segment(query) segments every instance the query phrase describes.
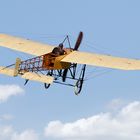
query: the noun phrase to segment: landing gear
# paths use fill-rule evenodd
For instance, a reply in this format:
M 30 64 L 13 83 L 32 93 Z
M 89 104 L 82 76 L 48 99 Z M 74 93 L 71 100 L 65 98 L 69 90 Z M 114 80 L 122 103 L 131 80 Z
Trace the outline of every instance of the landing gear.
M 83 67 L 80 74 L 79 78 L 76 83 L 74 87 L 75 93 L 75 95 L 81 94 L 79 93 L 81 92 L 84 80 L 85 71 L 86 65 L 83 65 Z
M 66 69 L 63 71 L 62 80 L 64 83 L 66 80 L 67 75 L 68 71 L 68 69 Z
M 53 70 L 49 70 L 46 75 L 47 76 L 53 76 L 54 78 L 54 83 L 65 85 L 74 87 L 74 91 L 75 95 L 79 95 L 82 89 L 82 85 L 83 87 L 85 73 L 86 65 L 83 65 L 80 73 L 79 77 L 76 77 L 76 72 L 77 64 L 74 64 L 70 67 L 72 68 L 61 70 L 56 70 L 58 71 Z M 70 83 L 65 83 L 67 79 L 72 80 L 76 80 L 76 83 L 74 85 Z M 44 87 L 47 89 L 49 88 L 51 84 L 44 83 Z M 62 78 L 62 82 L 58 80 L 61 78 Z M 67 74 L 70 74 L 70 76 L 68 75 L 67 77 Z
M 81 94 L 80 93 L 82 89 L 83 81 L 84 80 L 79 79 L 76 83 L 74 87 L 74 89 L 75 95 Z
M 46 89 L 48 89 L 49 88 L 51 84 L 44 83 L 45 90 Z M 48 72 L 46 75 L 48 76 L 52 76 L 53 74 L 53 70 L 49 71 Z
M 46 88 L 47 90 L 50 86 L 50 84 L 44 83 L 45 90 Z
M 29 81 L 29 79 L 26 79 L 24 85 L 25 86 Z

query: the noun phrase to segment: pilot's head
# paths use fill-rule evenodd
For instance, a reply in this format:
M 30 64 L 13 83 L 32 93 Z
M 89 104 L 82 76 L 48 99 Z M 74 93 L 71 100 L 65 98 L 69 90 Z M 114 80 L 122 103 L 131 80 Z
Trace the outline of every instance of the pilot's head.
M 62 50 L 63 47 L 63 43 L 60 43 L 59 46 Z

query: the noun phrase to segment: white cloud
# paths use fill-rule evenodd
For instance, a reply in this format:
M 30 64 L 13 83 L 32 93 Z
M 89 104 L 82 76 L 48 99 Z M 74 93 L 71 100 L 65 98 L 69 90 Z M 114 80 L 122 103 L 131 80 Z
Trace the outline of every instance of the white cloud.
M 14 133 L 12 136 L 12 139 L 10 140 L 38 140 L 38 135 L 32 130 L 25 130 L 25 131 L 19 134 L 18 133 Z
M 0 121 L 7 120 L 12 120 L 14 117 L 12 115 L 8 114 L 2 114 L 4 115 L 0 115 Z
M 8 98 L 11 98 L 9 97 L 14 96 L 22 94 L 24 91 L 20 86 L 16 85 L 0 85 L 0 102 L 4 102 L 8 100 Z
M 60 121 L 53 121 L 48 124 L 45 129 L 45 134 L 46 138 L 62 139 L 69 140 L 94 140 L 113 140 L 140 140 L 140 102 L 134 102 L 124 107 L 115 115 L 114 114 L 109 112 L 107 113 L 101 113 L 85 119 L 85 118 L 74 121 L 76 122 L 63 123 Z
M 118 98 L 119 99 L 114 99 L 110 102 L 108 103 L 107 107 L 111 112 L 115 112 L 121 109 L 123 106 L 127 104 L 127 101 L 123 100 Z
M 0 140 L 38 140 L 38 134 L 36 133 L 32 130 L 26 130 L 20 133 L 19 133 L 15 131 L 14 130 L 12 127 L 13 126 L 0 126 Z
M 94 115 L 88 118 L 83 118 L 73 122 L 65 123 L 64 123 L 60 121 L 59 120 L 50 122 L 44 129 L 45 139 L 62 140 L 113 140 L 139 140 L 140 138 L 140 102 L 136 101 L 131 103 L 130 103 L 121 109 L 114 115 L 114 113 L 110 112 L 104 113 L 100 113 L 96 115 Z M 31 129 L 25 129 L 24 131 L 20 132 L 14 130 L 12 126 L 8 125 L 9 126 L 4 126 L 0 125 L 0 140 L 38 140 L 40 139 L 38 133 Z
M 0 140 L 10 140 L 11 136 L 13 132 L 13 130 L 11 126 L 2 126 L 4 127 L 0 126 Z

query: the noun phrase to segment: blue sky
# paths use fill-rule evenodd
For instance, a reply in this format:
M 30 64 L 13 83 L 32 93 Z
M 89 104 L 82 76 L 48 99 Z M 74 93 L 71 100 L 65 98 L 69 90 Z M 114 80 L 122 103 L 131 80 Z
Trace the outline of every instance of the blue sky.
M 0 102 L 0 139 L 5 140 L 10 139 L 12 140 L 28 138 L 28 140 L 37 139 L 52 139 L 55 135 L 54 139 L 62 139 L 75 140 L 81 139 L 77 132 L 75 136 L 70 128 L 64 137 L 64 133 L 57 131 L 67 127 L 68 122 L 73 126 L 77 120 L 81 120 L 81 118 L 85 118 L 85 123 L 88 119 L 94 122 L 94 118 L 97 116 L 101 117 L 106 122 L 112 122 L 113 119 L 118 121 L 119 123 L 121 119 L 115 116 L 111 120 L 109 114 L 106 118 L 106 111 L 111 114 L 116 113 L 121 114 L 120 116 L 126 117 L 128 112 L 123 110 L 130 110 L 130 114 L 135 113 L 135 111 L 140 112 L 139 108 L 140 104 L 139 88 L 140 72 L 138 71 L 128 71 L 114 70 L 101 76 L 96 77 L 92 76 L 98 74 L 94 67 L 88 67 L 88 71 L 93 72 L 87 77 L 91 80 L 86 81 L 79 97 L 75 96 L 73 92 L 73 88 L 54 84 L 50 89 L 45 90 L 42 84 L 35 82 L 30 82 L 24 87 L 24 80 L 19 78 L 13 78 L 2 75 L 0 75 L 0 90 L 1 94 L 9 94 L 14 96 L 8 96 L 6 100 L 1 97 Z M 36 1 L 32 0 L 14 0 L 10 1 L 6 0 L 0 0 L 0 32 L 44 42 L 55 45 L 62 41 L 64 36 L 69 34 L 73 45 L 80 30 L 84 32 L 84 39 L 80 49 L 84 51 L 94 52 L 114 55 L 117 56 L 135 58 L 140 58 L 140 43 L 139 39 L 140 33 L 140 0 L 73 0 L 70 1 L 62 0 L 57 1 L 53 0 L 40 0 Z M 0 56 L 1 61 L 0 65 L 7 65 L 13 63 L 16 57 L 21 57 L 22 59 L 26 59 L 31 56 L 9 50 L 4 48 L 0 48 L 1 55 Z M 89 126 L 81 121 L 76 124 L 77 128 L 83 125 L 87 131 L 90 126 Z M 90 134 L 90 138 L 83 135 L 83 139 L 102 139 L 100 134 L 98 138 Z M 97 121 L 97 128 L 103 123 Z M 7 130 L 7 135 L 1 134 L 5 130 Z M 117 139 L 115 133 L 112 137 Z M 132 135 L 132 139 L 138 139 Z M 102 67 L 98 70 L 104 70 Z M 127 136 L 126 140 L 130 138 Z M 113 128 L 112 124 L 110 128 Z M 137 121 L 139 122 L 138 116 Z M 107 139 L 111 137 L 106 137 Z

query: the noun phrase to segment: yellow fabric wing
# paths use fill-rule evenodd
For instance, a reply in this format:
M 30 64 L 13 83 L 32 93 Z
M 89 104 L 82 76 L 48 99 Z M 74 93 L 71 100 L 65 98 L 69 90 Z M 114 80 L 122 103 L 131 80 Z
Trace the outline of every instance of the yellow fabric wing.
M 0 69 L 0 74 L 2 74 L 10 76 L 14 76 L 14 69 L 6 68 L 1 66 Z
M 12 36 L 4 34 L 0 34 L 0 46 L 4 47 L 18 51 L 26 53 L 33 55 L 36 55 L 37 56 L 45 54 L 51 52 L 54 47 L 55 46 L 52 46 L 45 44 L 40 43 L 26 39 L 24 39 L 17 37 Z
M 54 78 L 50 76 L 47 76 L 42 74 L 38 74 L 30 72 L 25 72 L 27 73 L 23 73 L 25 74 L 21 76 L 22 78 L 31 80 L 45 83 L 50 84 L 53 82 Z
M 107 55 L 103 55 L 91 53 L 82 52 L 74 51 L 72 52 L 63 59 L 62 60 L 62 61 L 67 62 L 82 64 L 92 65 L 95 66 L 111 68 L 115 69 L 130 70 L 140 70 L 140 60 L 135 59 L 131 59 L 116 57 L 111 56 Z
M 45 83 L 50 84 L 53 82 L 54 78 L 53 77 L 40 74 L 38 74 L 30 72 L 27 72 L 22 75 L 18 74 L 18 76 L 21 76 L 21 78 L 27 79 L 31 80 Z M 14 77 L 14 72 L 15 70 L 11 68 L 2 67 L 1 65 L 0 70 L 0 74 L 4 74 L 5 75 Z

